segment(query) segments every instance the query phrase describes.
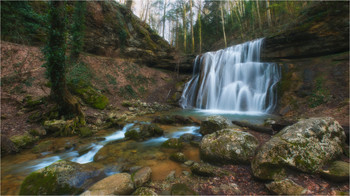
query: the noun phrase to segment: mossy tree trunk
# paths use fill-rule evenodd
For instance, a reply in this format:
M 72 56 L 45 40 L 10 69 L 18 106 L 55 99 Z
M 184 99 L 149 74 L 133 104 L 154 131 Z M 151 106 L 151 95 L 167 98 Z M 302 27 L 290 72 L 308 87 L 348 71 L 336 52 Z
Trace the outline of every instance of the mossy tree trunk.
M 65 54 L 66 48 L 66 38 L 65 33 L 66 29 L 65 25 L 66 19 L 65 6 L 63 1 L 50 1 L 49 20 L 49 31 L 48 42 L 45 51 L 45 55 L 47 59 L 46 66 L 51 84 L 51 95 L 59 107 L 60 113 L 61 115 L 72 116 L 78 116 L 80 121 L 84 120 L 84 115 L 77 100 L 69 91 L 66 84 L 66 64 L 65 60 L 66 58 Z

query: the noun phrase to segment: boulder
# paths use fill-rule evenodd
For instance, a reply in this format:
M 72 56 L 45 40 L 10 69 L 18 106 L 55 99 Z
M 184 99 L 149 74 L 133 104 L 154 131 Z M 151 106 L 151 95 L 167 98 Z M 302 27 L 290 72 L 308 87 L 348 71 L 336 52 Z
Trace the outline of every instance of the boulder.
M 161 129 L 158 125 L 154 124 L 145 124 L 140 127 L 140 134 L 142 138 L 146 138 L 155 136 L 159 136 L 163 135 L 164 132 L 165 131 Z
M 135 188 L 141 187 L 142 186 L 149 181 L 150 181 L 151 177 L 152 171 L 150 167 L 146 167 L 139 169 L 139 170 L 132 174 L 132 178 L 134 183 Z
M 24 148 L 28 147 L 33 144 L 38 140 L 38 138 L 33 136 L 27 132 L 23 133 L 25 134 L 19 135 L 15 135 L 11 137 L 10 138 L 11 142 L 12 141 L 16 148 Z
M 205 119 L 205 120 L 201 122 L 200 131 L 200 132 L 203 136 L 207 134 L 214 133 L 214 132 L 228 127 L 229 125 L 229 121 L 225 118 L 221 116 L 210 116 Z
M 211 177 L 217 176 L 221 175 L 221 174 L 218 169 L 218 168 L 205 163 L 194 163 L 190 168 L 192 173 L 198 175 L 198 176 Z
M 48 141 L 43 141 L 36 145 L 32 150 L 34 153 L 40 153 L 50 151 L 54 148 L 53 147 L 54 143 L 53 140 L 46 140 Z
M 301 186 L 297 184 L 293 181 L 289 179 L 283 179 L 285 180 L 275 181 L 274 181 L 266 185 L 267 188 L 271 193 L 279 195 L 301 195 L 306 193 L 307 189 L 306 189 Z
M 15 153 L 19 151 L 17 147 L 15 145 L 7 136 L 0 134 L 1 140 L 1 156 L 5 155 L 6 154 L 10 154 Z
M 44 127 L 47 132 L 48 133 L 52 133 L 62 135 L 68 135 L 73 134 L 74 130 L 72 128 L 74 123 L 70 119 L 69 121 L 61 120 L 49 120 L 44 122 Z
M 177 153 L 174 153 L 170 155 L 170 159 L 177 162 L 184 163 L 186 160 L 187 162 L 187 160 L 184 154 L 180 152 L 175 152 Z
M 334 182 L 344 182 L 349 181 L 349 169 L 350 165 L 348 162 L 340 161 L 334 161 L 334 162 L 330 164 L 329 168 L 327 170 L 323 170 L 321 171 L 321 175 L 327 179 L 328 179 Z
M 236 129 L 224 129 L 204 136 L 200 144 L 200 153 L 201 159 L 213 163 L 228 163 L 232 164 L 243 163 L 249 163 L 255 153 L 255 151 L 259 144 L 258 140 L 254 136 L 249 133 Z
M 179 139 L 181 140 L 179 141 L 186 142 L 190 142 L 195 139 L 195 135 L 194 135 L 190 133 L 184 133 L 186 134 L 181 135 Z
M 25 178 L 21 186 L 19 194 L 22 195 L 63 195 L 61 194 L 69 195 L 82 193 L 81 192 L 90 185 L 91 185 L 92 179 L 99 179 L 100 177 L 101 171 L 92 166 L 87 164 L 83 165 L 76 163 L 68 161 L 59 161 L 54 163 L 49 166 L 34 172 Z
M 118 173 L 103 179 L 99 181 L 82 194 L 81 193 L 82 196 L 99 195 L 124 195 L 131 194 L 134 190 L 134 185 L 131 178 L 130 174 L 124 173 Z
M 306 120 L 302 120 L 291 126 L 286 127 L 273 137 L 260 148 L 253 160 L 251 165 L 254 177 L 267 180 L 279 179 L 283 179 L 286 173 L 286 168 L 294 168 L 303 172 L 314 173 L 320 170 L 324 165 L 326 163 L 336 158 L 342 154 L 342 144 L 345 140 L 345 135 L 343 130 L 337 121 L 330 117 L 323 118 L 311 118 Z
M 161 147 L 168 148 L 179 149 L 183 148 L 183 143 L 177 138 L 171 138 L 169 139 L 163 143 L 162 143 Z
M 143 195 L 151 196 L 155 196 L 159 195 L 151 188 L 145 187 L 140 187 L 136 189 L 132 194 L 133 195 L 145 196 Z
M 197 193 L 190 188 L 185 184 L 181 183 L 176 183 L 178 184 L 174 184 L 171 188 L 171 195 L 198 195 Z

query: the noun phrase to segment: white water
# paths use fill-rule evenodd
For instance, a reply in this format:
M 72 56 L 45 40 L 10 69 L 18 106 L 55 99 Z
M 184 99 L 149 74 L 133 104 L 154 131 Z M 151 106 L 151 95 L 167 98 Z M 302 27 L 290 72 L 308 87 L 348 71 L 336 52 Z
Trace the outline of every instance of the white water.
M 280 69 L 277 64 L 260 62 L 260 49 L 264 39 L 260 39 L 230 47 L 214 52 L 208 52 L 195 58 L 194 69 L 192 79 L 186 85 L 180 101 L 182 108 L 195 108 L 218 111 L 229 111 L 238 113 L 242 112 L 253 113 L 269 113 L 274 111 L 277 102 L 277 98 L 275 86 L 280 79 Z

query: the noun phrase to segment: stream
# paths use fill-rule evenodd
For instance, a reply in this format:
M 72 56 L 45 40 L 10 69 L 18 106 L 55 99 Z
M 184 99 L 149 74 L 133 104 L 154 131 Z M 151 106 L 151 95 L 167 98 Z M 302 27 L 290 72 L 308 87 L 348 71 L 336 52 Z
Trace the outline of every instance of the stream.
M 199 130 L 200 126 L 181 126 L 159 125 L 164 131 L 164 136 L 151 138 L 145 141 L 139 142 L 131 140 L 123 141 L 125 132 L 137 124 L 150 123 L 151 120 L 142 119 L 125 125 L 122 129 L 98 132 L 94 138 L 64 137 L 66 138 L 45 138 L 44 140 L 53 139 L 59 143 L 74 143 L 75 145 L 63 152 L 55 153 L 51 152 L 35 153 L 28 149 L 14 155 L 9 155 L 2 158 L 1 167 L 1 194 L 5 195 L 12 194 L 18 194 L 22 182 L 26 176 L 35 171 L 45 167 L 59 160 L 69 160 L 81 164 L 95 164 L 102 168 L 107 176 L 120 172 L 126 167 L 137 166 L 149 166 L 152 170 L 152 180 L 163 180 L 172 171 L 176 170 L 176 175 L 180 175 L 184 171 L 189 171 L 188 167 L 169 160 L 169 156 L 175 150 L 165 150 L 159 147 L 163 142 L 170 138 L 179 138 L 182 134 L 189 133 L 201 137 Z M 177 110 L 163 113 L 162 115 L 172 115 L 193 116 L 201 120 L 210 115 L 220 115 L 224 116 L 230 120 L 247 120 L 253 123 L 259 124 L 263 123 L 265 118 L 274 118 L 274 116 L 261 113 L 238 113 L 223 111 L 200 110 L 187 109 L 183 110 Z M 182 152 L 183 152 L 188 159 L 195 161 L 200 161 L 198 148 L 187 144 Z M 97 153 L 102 153 L 102 151 L 107 155 L 101 155 L 103 159 L 94 160 Z

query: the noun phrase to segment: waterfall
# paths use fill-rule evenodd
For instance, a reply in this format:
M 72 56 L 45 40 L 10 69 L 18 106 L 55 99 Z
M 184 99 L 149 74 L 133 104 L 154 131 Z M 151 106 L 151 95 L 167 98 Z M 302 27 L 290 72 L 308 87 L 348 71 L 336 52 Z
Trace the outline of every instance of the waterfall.
M 192 79 L 186 84 L 179 104 L 184 108 L 193 108 L 213 110 L 222 110 L 240 112 L 257 112 L 270 113 L 275 109 L 277 101 L 276 84 L 280 79 L 281 75 L 279 66 L 273 63 L 260 62 L 260 49 L 264 39 L 259 39 L 252 41 L 226 48 L 218 51 L 205 53 L 196 57 L 194 64 Z

